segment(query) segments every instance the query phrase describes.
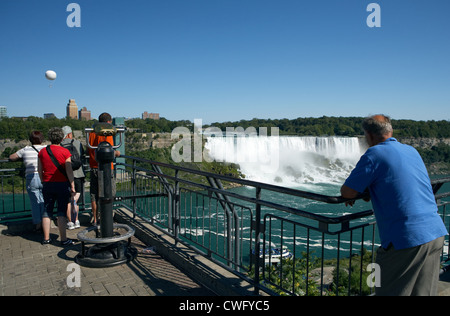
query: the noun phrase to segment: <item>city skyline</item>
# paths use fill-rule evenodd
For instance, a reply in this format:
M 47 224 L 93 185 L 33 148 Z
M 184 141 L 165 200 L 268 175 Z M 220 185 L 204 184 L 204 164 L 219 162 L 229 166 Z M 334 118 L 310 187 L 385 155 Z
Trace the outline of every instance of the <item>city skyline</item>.
M 90 111 L 88 110 L 86 106 L 78 107 L 75 99 L 69 99 L 69 100 L 66 106 L 66 115 L 62 117 L 57 117 L 53 112 L 49 113 L 45 113 L 36 116 L 46 118 L 56 117 L 60 119 L 66 117 L 79 120 L 90 120 L 95 119 L 91 115 Z M 130 117 L 120 116 L 127 119 L 132 119 L 141 118 L 144 120 L 148 118 L 150 119 L 159 120 L 161 115 L 158 113 L 149 113 L 148 111 L 144 111 L 139 117 Z M 31 115 L 13 116 L 7 115 L 7 106 L 0 106 L 0 117 L 21 118 L 25 118 L 29 116 L 35 116 L 37 115 Z
M 53 111 L 57 117 L 64 117 L 65 109 L 59 107 L 67 102 L 68 96 L 89 107 L 94 118 L 106 110 L 116 117 L 140 117 L 143 112 L 150 110 L 170 120 L 186 120 L 203 119 L 204 123 L 246 120 L 254 118 L 269 119 L 332 116 L 336 117 L 365 116 L 376 113 L 384 113 L 396 119 L 431 120 L 450 120 L 450 43 L 448 39 L 450 2 L 443 0 L 430 1 L 420 0 L 374 1 L 354 0 L 342 1 L 330 0 L 306 1 L 292 0 L 226 0 L 218 2 L 205 0 L 173 0 L 166 2 L 136 0 L 131 3 L 123 0 L 101 1 L 76 1 L 79 11 L 68 8 L 70 1 L 49 0 L 44 2 L 3 0 L 0 4 L 0 42 L 5 43 L 0 55 L 0 104 L 8 107 L 8 116 L 21 116 L 24 112 L 37 117 Z M 370 25 L 372 3 L 379 6 L 379 27 Z M 54 70 L 58 76 L 52 82 L 43 76 L 47 70 Z

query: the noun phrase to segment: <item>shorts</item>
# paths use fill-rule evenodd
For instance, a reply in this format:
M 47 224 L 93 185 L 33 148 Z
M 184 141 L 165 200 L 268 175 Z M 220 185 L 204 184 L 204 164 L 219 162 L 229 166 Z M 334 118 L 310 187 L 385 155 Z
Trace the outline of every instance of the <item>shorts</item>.
M 75 192 L 80 193 L 84 192 L 83 191 L 84 178 L 74 178 Z
M 70 201 L 71 195 L 71 191 L 69 182 L 44 182 L 42 191 L 44 200 L 44 208 L 42 216 L 44 218 L 52 218 L 55 202 L 57 202 L 57 217 L 66 217 L 67 205 Z
M 94 168 L 96 169 L 91 169 L 90 182 L 90 189 L 91 201 L 97 201 L 99 200 L 99 196 L 98 175 L 98 169 Z M 111 172 L 111 176 L 112 196 L 115 197 L 116 193 L 116 181 L 115 179 L 113 169 Z

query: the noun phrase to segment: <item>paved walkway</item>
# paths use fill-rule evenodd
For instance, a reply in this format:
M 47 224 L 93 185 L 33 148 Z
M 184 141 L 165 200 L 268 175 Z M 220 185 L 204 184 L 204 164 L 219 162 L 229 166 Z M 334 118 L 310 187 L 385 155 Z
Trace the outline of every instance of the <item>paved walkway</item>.
M 142 296 L 215 296 L 212 292 L 197 283 L 176 267 L 156 253 L 149 253 L 144 250 L 150 247 L 133 236 L 132 243 L 138 253 L 136 259 L 129 263 L 107 268 L 94 268 L 80 267 L 80 287 L 75 284 L 76 279 L 72 277 L 77 273 L 72 266 L 75 256 L 80 252 L 81 246 L 79 242 L 72 246 L 64 247 L 59 244 L 59 239 L 50 245 L 41 245 L 42 234 L 35 233 L 31 231 L 16 231 L 0 224 L 0 296 Z M 439 296 L 450 296 L 450 271 L 441 276 L 439 284 Z M 52 225 L 51 238 L 56 239 L 59 233 L 57 228 Z M 68 231 L 68 238 L 75 238 L 79 230 Z
M 213 296 L 212 292 L 198 284 L 177 268 L 156 253 L 147 253 L 143 250 L 152 245 L 145 245 L 133 236 L 132 243 L 138 252 L 136 259 L 129 263 L 107 268 L 94 268 L 80 267 L 80 279 L 75 278 L 77 272 L 75 268 L 69 265 L 73 263 L 76 255 L 80 252 L 81 246 L 79 242 L 72 246 L 62 247 L 58 240 L 50 245 L 41 245 L 42 235 L 30 231 L 13 233 L 12 229 L 0 225 L 0 296 L 52 296 L 69 295 L 106 296 L 110 295 L 123 296 Z M 54 240 L 59 234 L 57 227 L 52 227 L 51 236 Z M 68 231 L 68 238 L 76 238 L 76 234 L 81 230 Z M 79 287 L 75 281 L 80 280 Z

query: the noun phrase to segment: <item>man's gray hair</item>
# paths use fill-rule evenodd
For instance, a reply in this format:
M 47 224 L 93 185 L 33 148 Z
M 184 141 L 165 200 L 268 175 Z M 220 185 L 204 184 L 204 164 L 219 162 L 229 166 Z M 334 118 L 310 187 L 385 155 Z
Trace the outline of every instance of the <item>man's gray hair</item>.
M 365 118 L 362 124 L 363 129 L 368 133 L 381 137 L 393 132 L 393 129 L 391 124 L 391 120 L 389 116 L 384 115 L 380 114 L 382 115 L 375 115 Z
M 59 127 L 52 127 L 48 132 L 48 137 L 52 144 L 54 144 L 59 145 L 64 138 L 64 134 L 61 128 Z

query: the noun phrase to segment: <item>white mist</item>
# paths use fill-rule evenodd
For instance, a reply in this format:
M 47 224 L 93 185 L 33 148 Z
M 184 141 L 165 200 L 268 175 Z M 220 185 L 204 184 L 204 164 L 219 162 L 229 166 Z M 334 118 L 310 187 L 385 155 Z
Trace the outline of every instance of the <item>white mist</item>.
M 205 146 L 210 157 L 217 161 L 221 161 L 239 164 L 241 172 L 250 180 L 290 187 L 303 187 L 313 184 L 342 184 L 356 164 L 366 148 L 360 144 L 359 138 L 353 137 L 299 137 L 283 136 L 279 137 L 261 136 L 247 136 L 243 137 L 208 137 Z

